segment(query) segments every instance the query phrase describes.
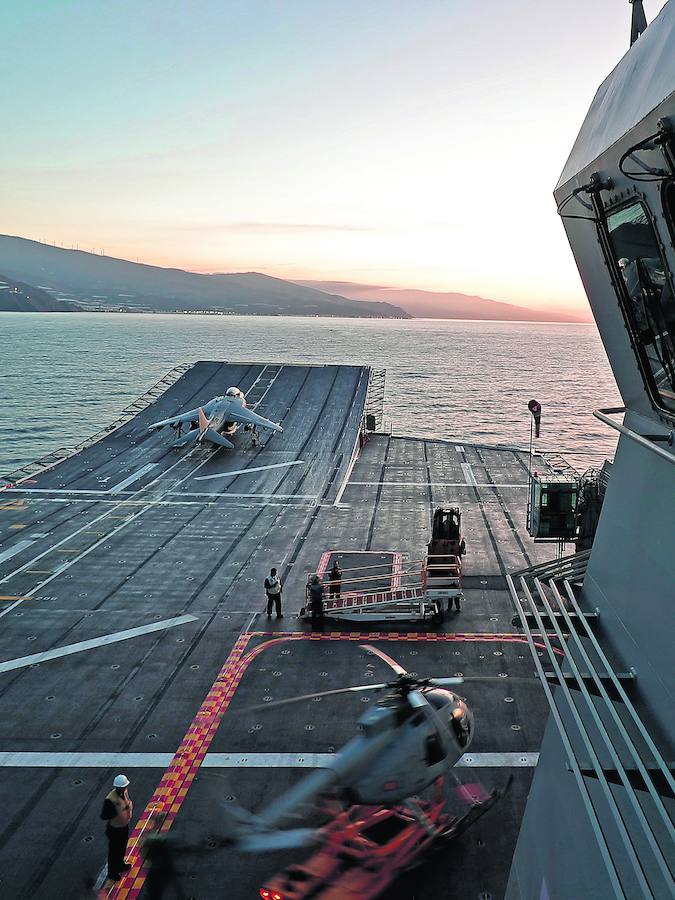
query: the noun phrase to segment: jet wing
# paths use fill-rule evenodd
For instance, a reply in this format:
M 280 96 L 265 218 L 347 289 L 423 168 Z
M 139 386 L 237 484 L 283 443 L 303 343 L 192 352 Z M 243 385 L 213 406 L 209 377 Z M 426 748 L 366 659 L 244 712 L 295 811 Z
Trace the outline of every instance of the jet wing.
M 197 422 L 199 418 L 200 407 L 194 409 L 170 418 L 159 421 L 148 426 L 149 430 L 159 429 L 160 428 L 167 425 L 175 425 L 181 423 L 185 423 L 193 421 Z M 208 414 L 209 403 L 202 408 Z
M 227 421 L 232 421 L 259 426 L 277 432 L 284 431 L 280 425 L 271 421 L 244 407 L 231 405 L 226 414 Z

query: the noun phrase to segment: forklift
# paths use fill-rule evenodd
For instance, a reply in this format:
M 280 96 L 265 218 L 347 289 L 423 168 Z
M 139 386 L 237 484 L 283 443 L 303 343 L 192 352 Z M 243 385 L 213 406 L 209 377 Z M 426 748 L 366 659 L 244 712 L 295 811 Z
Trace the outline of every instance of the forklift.
M 456 610 L 460 611 L 460 601 L 463 597 L 462 588 L 462 568 L 461 557 L 467 552 L 461 529 L 461 512 L 459 507 L 439 507 L 434 510 L 432 525 L 432 535 L 427 547 L 427 557 L 423 575 L 427 599 L 447 600 L 447 611 L 451 610 L 453 600 Z

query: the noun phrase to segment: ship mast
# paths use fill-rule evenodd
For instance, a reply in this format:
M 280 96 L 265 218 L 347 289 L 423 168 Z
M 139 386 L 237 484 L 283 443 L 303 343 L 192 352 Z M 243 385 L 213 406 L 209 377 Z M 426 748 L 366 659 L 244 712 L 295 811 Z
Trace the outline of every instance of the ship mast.
M 641 34 L 646 30 L 647 26 L 646 16 L 644 12 L 642 0 L 629 0 L 632 6 L 631 30 L 630 39 L 630 45 L 632 46 Z

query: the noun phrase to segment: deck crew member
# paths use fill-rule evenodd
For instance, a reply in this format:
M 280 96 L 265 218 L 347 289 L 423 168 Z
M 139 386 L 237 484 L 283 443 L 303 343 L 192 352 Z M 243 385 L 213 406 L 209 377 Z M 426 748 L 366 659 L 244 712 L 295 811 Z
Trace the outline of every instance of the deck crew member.
M 271 618 L 273 604 L 276 609 L 276 618 L 282 618 L 281 605 L 282 585 L 277 573 L 277 568 L 272 568 L 269 576 L 265 578 L 264 585 L 267 597 L 267 617 Z
M 315 574 L 312 577 L 308 586 L 308 592 L 310 607 L 312 624 L 313 628 L 323 627 L 324 615 L 324 607 L 323 603 L 324 597 L 324 586 L 321 582 L 319 576 Z
M 132 867 L 124 861 L 129 834 L 129 825 L 133 811 L 133 803 L 129 797 L 127 789 L 130 782 L 124 774 L 118 774 L 113 781 L 113 789 L 105 798 L 100 817 L 107 822 L 106 833 L 108 840 L 108 879 L 116 881 Z
M 340 598 L 342 572 L 337 559 L 336 558 L 329 573 L 329 579 L 330 585 L 329 594 L 330 598 Z

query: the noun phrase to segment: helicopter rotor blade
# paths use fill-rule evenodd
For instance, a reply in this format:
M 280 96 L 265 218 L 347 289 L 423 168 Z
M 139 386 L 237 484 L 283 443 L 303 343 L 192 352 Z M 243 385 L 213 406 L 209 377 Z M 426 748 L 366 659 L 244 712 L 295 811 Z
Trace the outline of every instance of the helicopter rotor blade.
M 472 675 L 468 676 L 461 676 L 461 681 L 466 682 L 480 681 L 509 683 L 516 682 L 531 682 L 540 680 L 535 676 L 528 677 L 522 676 L 507 676 L 506 678 L 502 676 L 493 676 Z
M 268 709 L 328 696 L 334 696 L 351 692 L 361 692 L 367 690 L 383 690 L 392 686 L 387 683 L 362 685 L 311 693 L 290 698 L 255 705 L 233 710 L 236 713 L 243 713 Z
M 415 709 L 426 708 L 430 705 L 421 692 L 417 690 L 413 690 L 406 694 L 409 705 Z
M 430 678 L 427 680 L 429 684 L 438 686 L 449 685 L 459 685 L 468 682 L 498 682 L 505 683 L 508 679 L 508 683 L 519 682 L 530 682 L 539 680 L 535 677 L 513 676 L 494 676 L 471 675 L 467 676 L 459 676 L 435 678 Z
M 388 664 L 397 675 L 406 675 L 407 671 L 398 663 L 384 652 L 373 646 L 368 644 L 363 644 L 359 646 L 366 651 L 378 657 Z

